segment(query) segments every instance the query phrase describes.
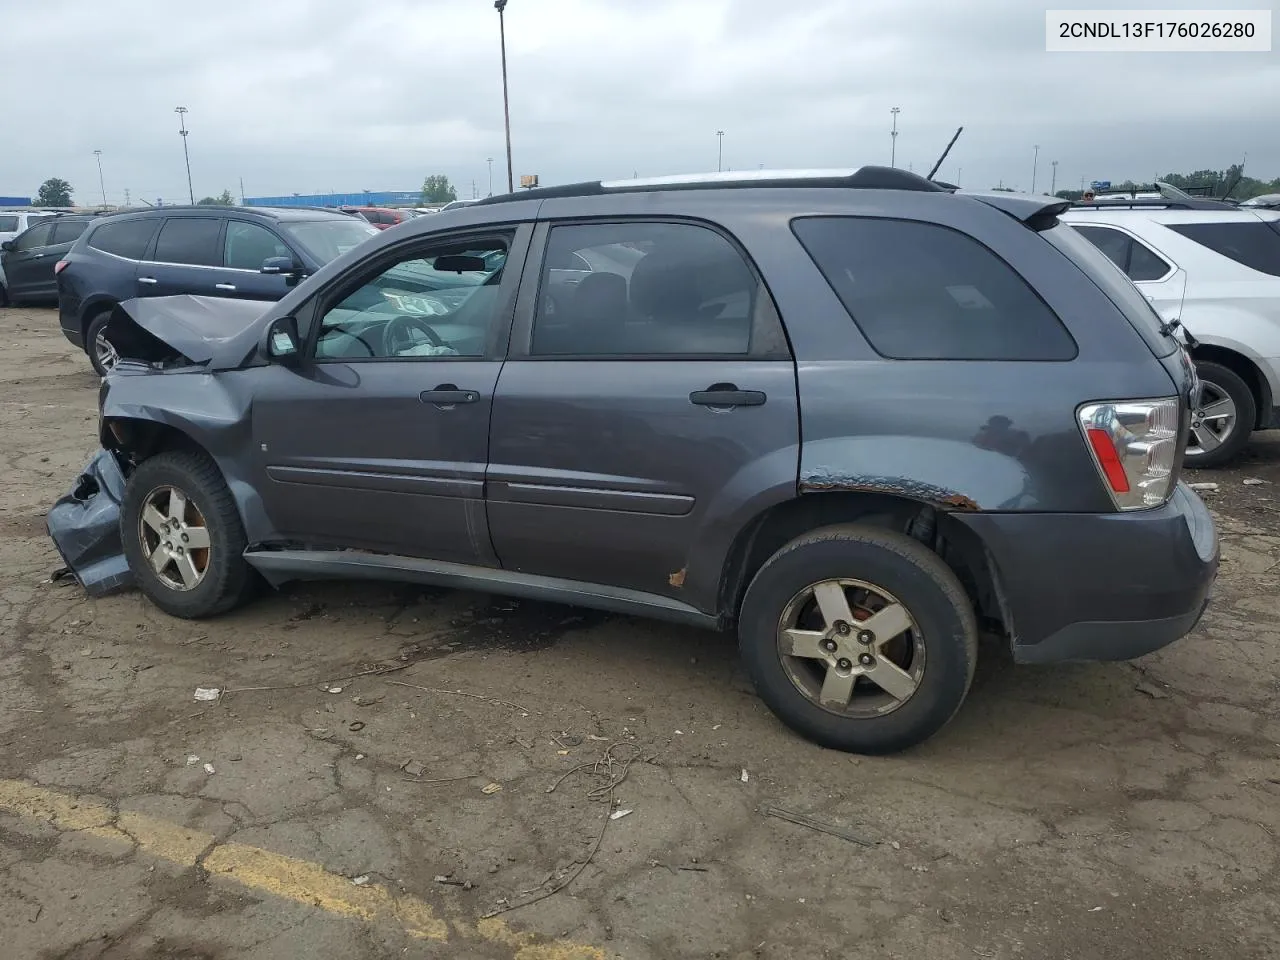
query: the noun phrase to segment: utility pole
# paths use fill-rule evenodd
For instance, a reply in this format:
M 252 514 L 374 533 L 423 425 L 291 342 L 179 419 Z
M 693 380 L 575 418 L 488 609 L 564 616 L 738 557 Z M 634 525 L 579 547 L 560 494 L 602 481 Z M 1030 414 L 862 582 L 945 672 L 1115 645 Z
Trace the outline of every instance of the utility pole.
M 241 176 L 239 179 L 240 191 L 241 205 L 245 205 L 245 194 L 243 177 Z
M 487 158 L 489 183 L 488 190 L 488 195 L 493 196 L 493 157 Z
M 130 206 L 131 201 L 130 196 L 130 190 L 126 187 L 124 190 L 125 206 L 126 208 Z
M 1058 160 L 1054 159 L 1051 163 L 1052 169 L 1051 187 L 1050 194 L 1055 196 L 1056 192 L 1056 177 L 1058 165 Z
M 92 151 L 96 158 L 99 172 L 102 201 L 104 209 L 107 205 L 101 158 L 102 152 L 99 148 Z
M 1038 153 L 1040 148 L 1038 144 L 1034 145 L 1033 170 L 1031 181 L 1031 188 L 1030 192 L 1034 195 L 1036 184 L 1036 177 L 1038 162 Z
M 893 126 L 891 132 L 891 167 L 896 167 L 896 140 L 898 133 L 896 127 L 898 115 L 900 112 L 900 107 L 894 106 L 891 110 L 893 121 Z
M 186 165 L 190 203 L 195 205 L 188 151 L 187 139 L 189 131 L 185 127 L 185 115 L 189 110 L 183 106 L 177 106 L 174 111 L 180 115 L 180 134 L 182 138 L 184 154 Z
M 505 24 L 504 13 L 508 0 L 495 0 L 494 6 L 499 15 L 504 112 L 506 147 L 508 193 L 514 193 L 511 137 L 510 128 L 508 82 L 505 46 Z
M 723 144 L 724 130 L 717 130 L 716 133 L 718 140 L 718 156 L 717 171 L 719 172 L 723 170 Z

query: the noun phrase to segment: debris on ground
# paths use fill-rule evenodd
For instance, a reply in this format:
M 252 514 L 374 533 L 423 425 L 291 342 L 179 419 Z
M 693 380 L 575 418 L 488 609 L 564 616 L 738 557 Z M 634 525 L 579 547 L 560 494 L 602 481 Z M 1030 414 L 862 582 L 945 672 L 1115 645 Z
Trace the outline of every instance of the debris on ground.
M 1169 693 L 1154 684 L 1145 682 L 1142 682 L 1135 685 L 1135 690 L 1144 694 L 1154 699 L 1169 699 Z
M 610 738 L 602 736 L 593 735 L 588 735 L 588 739 L 592 741 L 599 742 L 608 742 Z
M 806 815 L 787 810 L 774 806 L 768 806 L 761 811 L 764 815 L 774 817 L 868 847 L 875 846 L 875 842 L 864 838 L 838 827 L 824 823 Z M 895 841 L 894 848 L 899 848 Z
M 462 887 L 465 890 L 471 890 L 475 885 L 471 880 L 458 879 L 450 875 L 438 875 L 433 879 L 438 883 Z
M 360 875 L 353 878 L 351 882 L 355 885 L 360 886 L 368 884 L 370 880 L 370 875 Z
M 1263 485 L 1267 483 L 1267 481 L 1260 478 L 1246 478 L 1242 480 L 1243 484 L 1252 486 Z
M 357 706 L 366 707 L 374 705 L 381 701 L 384 698 L 378 697 L 352 696 L 351 701 Z
M 210 763 L 205 762 L 203 766 L 204 772 L 208 775 L 212 775 L 216 772 L 214 766 Z
M 194 701 L 216 701 L 219 699 L 221 692 L 219 688 L 211 688 L 197 687 L 194 692 Z
M 1219 488 L 1219 484 L 1215 482 L 1197 482 L 1189 484 L 1190 489 L 1199 492 L 1216 492 Z
M 419 777 L 424 773 L 426 769 L 425 765 L 418 761 L 411 759 L 402 763 L 399 769 L 411 777 Z
M 486 795 L 491 795 L 501 791 L 503 787 L 498 783 L 494 782 L 490 782 L 481 789 L 481 792 Z
M 746 768 L 742 768 L 740 776 L 740 781 L 743 783 L 749 783 L 749 774 Z
M 328 728 L 319 727 L 321 728 L 310 728 L 308 731 L 313 738 L 324 741 L 333 739 L 333 731 Z
M 188 766 L 192 766 L 200 762 L 199 756 L 193 754 L 187 756 L 186 763 Z
M 329 694 L 338 694 L 342 693 L 343 689 L 341 686 L 331 686 L 326 689 Z
M 572 747 L 579 746 L 583 742 L 581 737 L 565 733 L 559 734 L 561 735 L 551 738 L 564 747 Z
M 610 820 L 618 820 L 633 813 L 633 809 L 620 809 L 611 813 L 609 817 Z
M 363 729 L 366 725 L 364 721 L 352 721 L 348 727 L 349 731 L 354 732 L 358 732 Z

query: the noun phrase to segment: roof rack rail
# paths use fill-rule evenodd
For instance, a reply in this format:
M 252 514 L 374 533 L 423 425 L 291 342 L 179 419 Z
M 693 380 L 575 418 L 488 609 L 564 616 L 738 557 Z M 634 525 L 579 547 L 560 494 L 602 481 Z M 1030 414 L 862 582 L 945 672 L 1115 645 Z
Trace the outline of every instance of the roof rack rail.
M 921 192 L 948 192 L 948 188 L 908 171 L 882 166 L 864 166 L 859 168 L 732 171 L 601 181 L 591 181 L 531 189 L 519 193 L 501 194 L 476 200 L 474 206 L 525 200 L 606 195 L 619 193 L 679 190 L 764 188 L 774 187 L 849 188 L 916 191 Z
M 1118 195 L 1115 199 L 1099 197 L 1091 201 L 1072 201 L 1072 209 L 1159 209 L 1182 210 L 1214 210 L 1237 209 L 1236 204 L 1220 200 L 1189 198 L 1185 200 L 1158 198 L 1127 198 Z

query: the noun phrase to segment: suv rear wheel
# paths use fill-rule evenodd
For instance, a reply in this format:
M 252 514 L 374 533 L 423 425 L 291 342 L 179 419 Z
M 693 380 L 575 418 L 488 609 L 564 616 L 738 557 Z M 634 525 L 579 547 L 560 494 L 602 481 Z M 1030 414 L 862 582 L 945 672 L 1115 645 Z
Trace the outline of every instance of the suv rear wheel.
M 141 463 L 128 480 L 121 508 L 121 535 L 129 565 L 141 590 L 167 614 L 187 619 L 203 618 L 228 611 L 247 598 L 255 581 L 243 555 L 247 540 L 235 503 L 216 465 L 204 454 L 173 450 L 155 456 Z
M 107 325 L 111 315 L 109 311 L 105 311 L 93 317 L 86 330 L 85 345 L 91 364 L 100 377 L 105 375 L 119 362 L 119 354 L 108 338 Z
M 792 541 L 771 557 L 753 578 L 742 606 L 738 638 L 744 663 L 762 699 L 789 726 L 822 745 L 846 751 L 877 754 L 898 751 L 927 739 L 951 719 L 967 695 L 976 663 L 977 627 L 972 605 L 956 576 L 937 555 L 907 536 L 871 527 L 851 525 L 823 528 Z
M 1202 386 L 1200 407 L 1191 412 L 1191 433 L 1184 457 L 1185 466 L 1193 468 L 1220 466 L 1234 459 L 1248 441 L 1256 418 L 1256 403 L 1248 384 L 1230 368 L 1204 360 L 1195 364 Z

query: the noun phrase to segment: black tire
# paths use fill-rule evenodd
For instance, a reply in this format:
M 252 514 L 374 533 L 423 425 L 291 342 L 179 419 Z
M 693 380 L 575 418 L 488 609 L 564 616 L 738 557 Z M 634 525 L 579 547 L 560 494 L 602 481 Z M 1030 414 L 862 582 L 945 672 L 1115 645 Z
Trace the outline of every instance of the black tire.
M 856 753 L 890 754 L 920 743 L 941 729 L 960 708 L 971 684 L 976 663 L 978 630 L 972 605 L 955 573 L 935 554 L 908 536 L 872 527 L 853 524 L 822 528 L 793 540 L 765 562 L 750 583 L 739 616 L 740 655 L 760 697 L 783 722 L 807 738 L 823 746 Z M 920 628 L 914 642 L 923 644 L 925 667 L 914 692 L 889 713 L 868 717 L 849 717 L 827 710 L 801 691 L 784 666 L 778 643 L 781 616 L 792 599 L 812 584 L 841 577 L 875 583 L 894 596 Z
M 1236 417 L 1231 427 L 1218 446 L 1211 450 L 1192 453 L 1192 445 L 1184 456 L 1184 466 L 1195 469 L 1221 466 L 1235 459 L 1249 440 L 1256 422 L 1257 408 L 1255 399 L 1247 383 L 1232 370 L 1219 364 L 1207 361 L 1196 362 L 1197 374 L 1202 382 L 1227 395 L 1235 405 Z M 1196 444 L 1196 437 L 1193 432 L 1189 445 Z
M 185 619 L 199 619 L 224 613 L 243 603 L 252 593 L 257 581 L 243 556 L 248 541 L 233 498 L 216 465 L 202 453 L 169 450 L 142 462 L 129 478 L 121 507 L 121 535 L 130 568 L 140 589 L 159 608 L 173 616 Z M 180 590 L 170 586 L 153 570 L 142 540 L 142 517 L 144 506 L 155 491 L 168 487 L 179 489 L 202 516 L 210 544 L 203 571 L 203 578 L 192 589 Z
M 106 375 L 110 368 L 102 362 L 95 345 L 99 335 L 103 333 L 111 316 L 110 310 L 101 312 L 93 317 L 87 326 L 85 336 L 85 351 L 95 372 L 101 377 Z

